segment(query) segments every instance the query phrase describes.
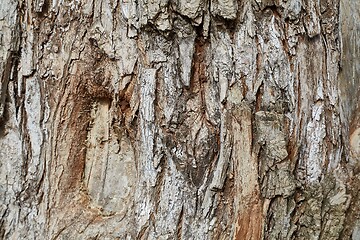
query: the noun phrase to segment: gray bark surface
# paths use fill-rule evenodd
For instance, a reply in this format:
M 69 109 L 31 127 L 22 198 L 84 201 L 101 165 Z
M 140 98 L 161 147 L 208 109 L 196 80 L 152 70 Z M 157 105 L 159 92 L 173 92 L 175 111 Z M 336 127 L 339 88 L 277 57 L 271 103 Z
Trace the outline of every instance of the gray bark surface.
M 360 239 L 360 40 L 360 4 L 358 0 L 170 0 L 95 0 L 0 0 L 0 239 L 293 239 Z

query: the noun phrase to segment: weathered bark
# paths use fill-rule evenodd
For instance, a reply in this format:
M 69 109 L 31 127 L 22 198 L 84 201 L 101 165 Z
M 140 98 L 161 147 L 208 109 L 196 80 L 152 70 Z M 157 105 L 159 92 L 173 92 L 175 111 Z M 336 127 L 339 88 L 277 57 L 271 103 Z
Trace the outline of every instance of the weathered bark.
M 187 0 L 119 1 L 107 0 L 95 1 L 1 0 L 0 17 L 0 198 L 0 238 L 5 239 L 338 239 L 360 239 L 360 170 L 360 41 L 360 3 L 356 0 L 242 0 Z

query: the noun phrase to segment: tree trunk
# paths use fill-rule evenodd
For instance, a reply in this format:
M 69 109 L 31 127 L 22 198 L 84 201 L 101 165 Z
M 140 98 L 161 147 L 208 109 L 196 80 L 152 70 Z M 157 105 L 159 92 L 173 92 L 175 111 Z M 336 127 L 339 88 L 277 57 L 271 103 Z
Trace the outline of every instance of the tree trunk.
M 143 0 L 60 1 L 38 0 L 1 0 L 0 17 L 0 239 L 294 239 L 360 239 L 360 40 L 360 4 L 358 0 L 211 0 Z

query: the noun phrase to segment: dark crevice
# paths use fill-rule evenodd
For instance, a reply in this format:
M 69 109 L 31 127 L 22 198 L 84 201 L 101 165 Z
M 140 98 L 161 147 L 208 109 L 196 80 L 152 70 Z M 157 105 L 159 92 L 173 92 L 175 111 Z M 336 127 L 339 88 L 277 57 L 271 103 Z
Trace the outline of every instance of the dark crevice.
M 184 206 L 182 206 L 181 209 L 178 220 L 176 229 L 177 233 L 177 239 L 180 240 L 182 239 L 182 230 L 184 218 Z

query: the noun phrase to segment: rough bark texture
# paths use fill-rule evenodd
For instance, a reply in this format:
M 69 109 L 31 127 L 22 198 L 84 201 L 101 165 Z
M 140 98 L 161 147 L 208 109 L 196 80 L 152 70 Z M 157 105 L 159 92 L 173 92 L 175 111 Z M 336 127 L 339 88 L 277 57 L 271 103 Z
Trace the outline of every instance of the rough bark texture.
M 360 40 L 360 4 L 358 0 L 147 0 L 140 1 L 129 0 L 0 0 L 0 239 L 242 239 L 360 239 Z

